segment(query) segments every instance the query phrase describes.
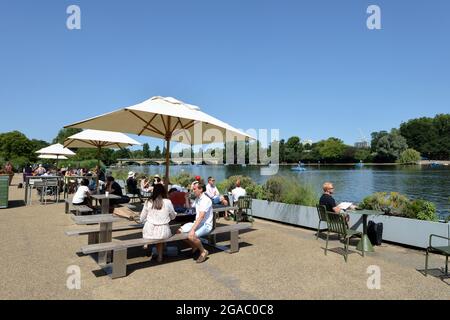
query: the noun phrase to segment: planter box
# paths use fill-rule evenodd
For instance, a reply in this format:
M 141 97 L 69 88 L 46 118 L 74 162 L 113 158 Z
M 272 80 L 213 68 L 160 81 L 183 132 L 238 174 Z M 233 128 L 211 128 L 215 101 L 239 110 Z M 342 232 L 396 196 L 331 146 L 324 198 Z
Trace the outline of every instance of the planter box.
M 9 189 L 9 179 L 10 179 L 9 175 L 0 175 L 0 208 L 6 208 L 8 207 L 8 203 L 9 193 L 8 195 Z
M 450 223 L 444 223 L 434 222 L 389 216 L 369 216 L 367 220 L 377 222 L 383 223 L 383 240 L 405 245 L 421 248 L 428 247 L 430 233 L 446 237 L 450 237 Z M 292 205 L 276 202 L 269 202 L 265 200 L 261 200 L 253 199 L 252 206 L 252 212 L 254 216 L 280 222 L 316 229 L 319 223 L 318 214 L 316 208 L 298 205 Z M 350 224 L 351 228 L 362 231 L 362 216 L 357 214 L 350 213 Z M 433 245 L 442 246 L 450 245 L 450 242 L 440 239 L 433 239 Z M 326 227 L 326 223 L 321 223 L 321 229 Z

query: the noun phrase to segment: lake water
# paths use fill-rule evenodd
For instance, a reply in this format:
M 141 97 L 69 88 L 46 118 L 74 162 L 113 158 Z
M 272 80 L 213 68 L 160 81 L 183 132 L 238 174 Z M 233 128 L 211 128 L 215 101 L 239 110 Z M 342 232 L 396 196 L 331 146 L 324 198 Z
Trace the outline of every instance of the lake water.
M 290 176 L 302 182 L 311 184 L 320 194 L 322 182 L 329 181 L 334 182 L 335 190 L 335 197 L 337 201 L 346 201 L 359 202 L 365 197 L 375 192 L 389 191 L 395 191 L 405 194 L 411 198 L 420 198 L 434 202 L 440 214 L 445 215 L 449 214 L 450 204 L 450 167 L 444 166 L 434 168 L 423 166 L 367 166 L 360 168 L 349 166 L 323 166 L 318 167 L 306 166 L 307 171 L 299 172 L 290 171 L 291 166 L 280 166 L 277 175 Z M 232 175 L 247 175 L 260 184 L 264 183 L 270 176 L 261 175 L 259 166 L 224 166 L 202 165 L 182 165 L 180 166 L 171 166 L 170 174 L 175 175 L 183 171 L 202 176 L 205 180 L 209 176 L 214 176 L 218 182 Z M 164 166 L 132 166 L 125 169 L 148 174 L 157 174 L 164 175 Z

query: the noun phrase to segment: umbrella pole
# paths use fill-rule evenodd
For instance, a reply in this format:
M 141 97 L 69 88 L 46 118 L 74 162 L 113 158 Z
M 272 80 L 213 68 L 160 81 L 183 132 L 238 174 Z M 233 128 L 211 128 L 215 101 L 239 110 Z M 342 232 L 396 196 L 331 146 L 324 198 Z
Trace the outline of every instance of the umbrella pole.
M 98 158 L 97 169 L 98 169 L 96 175 L 97 175 L 96 180 L 96 189 L 98 194 L 99 190 L 99 182 L 100 166 L 100 156 L 101 148 L 102 147 L 98 146 L 98 155 L 97 160 Z
M 170 151 L 170 138 L 167 138 L 166 141 L 166 155 L 165 153 L 166 160 L 165 158 L 166 162 L 165 178 L 164 185 L 167 192 L 169 181 L 169 169 L 170 161 L 169 157 Z

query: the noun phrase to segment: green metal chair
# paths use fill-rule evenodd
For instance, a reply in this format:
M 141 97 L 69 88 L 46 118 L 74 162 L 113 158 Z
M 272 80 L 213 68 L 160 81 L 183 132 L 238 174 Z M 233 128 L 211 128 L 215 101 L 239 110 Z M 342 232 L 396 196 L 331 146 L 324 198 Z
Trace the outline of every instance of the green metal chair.
M 329 237 L 330 233 L 337 233 L 338 235 L 343 237 L 345 254 L 344 255 L 345 261 L 347 262 L 349 242 L 350 238 L 357 235 L 362 235 L 362 233 L 358 231 L 348 228 L 345 220 L 345 216 L 341 214 L 338 214 L 330 212 L 326 212 L 326 218 L 328 227 L 327 234 L 325 253 L 326 256 L 327 254 Z M 364 251 L 362 251 L 362 255 L 364 258 Z
M 446 255 L 445 274 L 447 277 L 448 273 L 448 258 L 450 254 L 450 245 L 446 246 L 433 246 L 432 243 L 432 238 L 435 237 L 443 239 L 450 241 L 450 238 L 437 235 L 433 234 L 431 234 L 429 238 L 429 245 L 427 249 L 426 250 L 425 271 L 425 276 L 427 276 L 428 270 L 428 257 L 430 252 L 437 253 L 437 254 Z
M 320 231 L 320 226 L 321 222 L 327 222 L 326 213 L 326 207 L 323 205 L 316 205 L 317 210 L 319 219 L 319 222 L 316 236 L 316 240 L 318 239 Z
M 254 220 L 252 214 L 249 214 L 249 209 L 251 212 L 252 206 L 252 198 L 249 196 L 242 196 L 238 198 L 237 205 L 239 207 L 238 211 L 235 217 L 236 222 L 245 221 L 249 222 L 253 222 Z

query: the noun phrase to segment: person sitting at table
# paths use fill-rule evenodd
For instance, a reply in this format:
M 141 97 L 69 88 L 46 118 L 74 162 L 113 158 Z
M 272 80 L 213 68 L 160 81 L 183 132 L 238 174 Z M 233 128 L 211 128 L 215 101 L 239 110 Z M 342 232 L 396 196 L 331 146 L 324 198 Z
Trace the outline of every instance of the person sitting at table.
M 227 206 L 228 202 L 222 195 L 221 196 L 219 191 L 215 185 L 215 179 L 212 177 L 208 177 L 208 183 L 206 186 L 206 190 L 205 194 L 212 200 L 213 205 L 222 204 L 220 205 Z M 226 210 L 225 213 L 225 220 L 229 220 L 228 212 Z
M 130 198 L 128 196 L 124 195 L 123 194 L 121 186 L 115 181 L 114 177 L 110 176 L 109 175 L 106 179 L 106 186 L 105 191 L 109 193 L 120 197 L 120 199 L 110 199 L 110 210 L 112 213 L 114 205 L 126 203 L 130 202 Z
M 75 205 L 86 205 L 92 208 L 92 203 L 91 205 L 90 197 L 91 193 L 88 187 L 89 183 L 88 179 L 84 178 L 81 182 L 72 200 L 72 204 Z
M 41 165 L 43 164 L 39 164 L 38 168 L 35 170 L 35 174 L 38 176 L 40 176 L 46 173 L 46 169 Z
M 128 174 L 128 177 L 126 182 L 127 186 L 127 190 L 129 194 L 135 195 L 139 195 L 138 182 L 136 178 L 136 173 L 132 171 L 131 170 Z
M 144 223 L 143 234 L 143 238 L 146 239 L 158 240 L 170 238 L 172 234 L 168 223 L 177 216 L 171 201 L 167 199 L 167 195 L 164 187 L 161 183 L 154 187 L 151 198 L 145 202 L 143 209 L 140 216 L 140 223 Z M 163 256 L 163 243 L 159 243 L 156 245 L 158 256 L 157 261 L 161 263 Z
M 176 188 L 173 187 L 169 190 L 168 195 L 169 193 L 169 198 L 173 204 L 174 208 L 177 213 L 182 213 L 186 212 L 187 209 L 190 208 L 190 203 L 188 195 L 186 192 L 183 192 Z
M 323 185 L 323 193 L 319 201 L 319 205 L 321 205 L 325 206 L 327 211 L 333 213 L 340 214 L 343 209 L 340 205 L 341 204 L 337 205 L 335 200 L 332 195 L 333 194 L 335 189 L 334 188 L 333 184 L 330 182 L 325 182 Z M 349 218 L 349 215 L 345 213 L 345 220 L 348 225 Z M 350 208 L 354 209 L 356 207 L 352 206 Z
M 240 179 L 238 179 L 235 184 L 235 188 L 231 190 L 232 196 L 233 205 L 235 205 L 240 197 L 242 196 L 246 196 L 246 191 L 245 189 L 241 187 L 241 183 Z
M 208 235 L 212 231 L 214 215 L 212 208 L 212 200 L 205 194 L 206 186 L 197 182 L 193 184 L 193 191 L 196 197 L 193 207 L 195 208 L 196 212 L 195 222 L 185 223 L 176 233 L 188 233 L 188 238 L 186 241 L 191 248 L 193 253 L 200 251 L 200 255 L 196 262 L 200 263 L 205 261 L 208 255 L 208 251 L 203 246 L 199 238 Z
M 150 193 L 152 189 L 151 185 L 151 181 L 149 180 L 147 176 L 143 176 L 140 182 L 140 189 L 141 193 Z

